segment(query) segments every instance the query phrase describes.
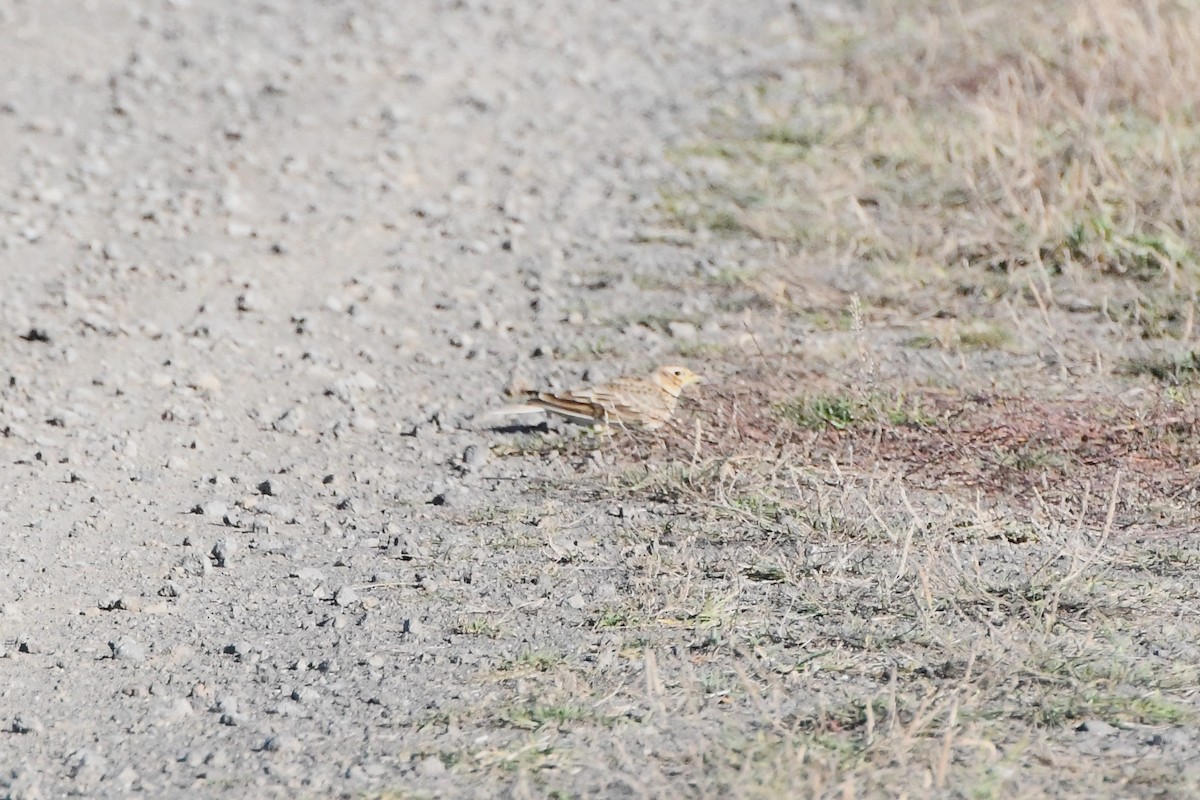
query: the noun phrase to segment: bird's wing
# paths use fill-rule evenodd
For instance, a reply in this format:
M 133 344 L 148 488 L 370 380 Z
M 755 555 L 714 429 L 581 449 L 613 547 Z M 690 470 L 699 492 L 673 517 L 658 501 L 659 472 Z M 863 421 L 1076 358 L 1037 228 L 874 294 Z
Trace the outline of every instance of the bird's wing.
M 673 410 L 673 404 L 669 404 L 661 393 L 639 382 L 622 382 L 618 381 L 608 385 L 567 393 L 558 397 L 575 402 L 591 405 L 600 414 L 599 418 L 611 424 L 634 428 L 641 427 L 652 428 L 660 426 L 670 415 Z
M 506 406 L 488 415 L 501 416 L 545 411 L 555 413 L 577 422 L 609 424 L 632 428 L 656 428 L 665 423 L 675 408 L 675 398 L 658 387 L 647 385 L 644 380 L 619 380 L 608 384 L 589 388 L 557 393 L 530 391 L 520 392 L 523 404 Z
M 569 392 L 558 394 L 553 394 L 545 392 L 534 392 L 526 395 L 526 404 L 545 410 L 553 412 L 577 421 L 588 422 L 604 421 L 606 417 L 606 410 L 601 402 L 597 399 L 586 396 L 586 393 L 575 393 Z

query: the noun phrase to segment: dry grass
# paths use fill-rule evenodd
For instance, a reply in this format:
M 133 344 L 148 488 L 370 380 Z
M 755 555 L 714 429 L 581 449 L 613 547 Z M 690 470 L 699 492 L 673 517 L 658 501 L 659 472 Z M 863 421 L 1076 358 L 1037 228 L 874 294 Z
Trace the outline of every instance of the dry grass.
M 903 299 L 914 287 L 935 283 L 984 300 L 1010 290 L 1068 293 L 1077 306 L 1079 289 L 1093 289 L 1086 308 L 1104 307 L 1125 322 L 1148 321 L 1148 335 L 1191 335 L 1198 243 L 1195 215 L 1200 189 L 1188 166 L 1200 160 L 1195 84 L 1200 75 L 1200 9 L 1187 2 L 1098 0 L 1053 3 L 874 1 L 860 14 L 842 7 L 796 19 L 813 55 L 798 64 L 778 64 L 779 74 L 745 92 L 741 103 L 720 109 L 706 137 L 678 153 L 691 181 L 666 193 L 664 207 L 670 217 L 691 228 L 777 240 L 804 262 L 845 265 L 886 276 L 885 299 Z M 1154 286 L 1148 299 L 1145 287 L 1095 282 L 1103 274 Z
M 583 624 L 593 649 L 519 674 L 532 705 L 505 707 L 501 719 L 537 735 L 501 759 L 542 793 L 579 793 L 581 774 L 595 795 L 731 797 L 1198 796 L 1200 651 L 1197 515 L 1200 494 L 1200 419 L 1195 410 L 1194 305 L 1200 186 L 1186 170 L 1200 159 L 1200 7 L 1184 2 L 943 3 L 914 0 L 844 7 L 795 20 L 811 56 L 746 90 L 679 156 L 685 175 L 664 193 L 664 213 L 693 230 L 772 241 L 789 256 L 774 274 L 708 274 L 706 290 L 728 294 L 728 313 L 785 317 L 809 339 L 836 339 L 845 357 L 829 372 L 804 359 L 759 354 L 752 364 L 719 346 L 702 352 L 730 374 L 684 404 L 676 424 L 655 435 L 520 440 L 504 453 L 552 458 L 577 472 L 552 490 L 592 507 L 617 508 L 612 561 L 572 561 L 617 587 Z M 1165 338 L 1180 344 L 1152 349 L 1143 340 Z
M 776 400 L 773 385 L 751 381 L 708 388 L 671 430 L 653 435 L 623 433 L 599 447 L 587 437 L 563 440 L 556 454 L 592 476 L 596 455 L 617 470 L 557 487 L 589 506 L 620 507 L 618 594 L 588 617 L 589 634 L 612 652 L 605 671 L 568 657 L 520 673 L 536 709 L 504 712 L 543 740 L 530 780 L 550 790 L 559 771 L 621 769 L 618 783 L 650 796 L 690 774 L 696 796 L 970 796 L 974 797 L 1186 794 L 1200 786 L 1184 755 L 1150 745 L 1160 735 L 1196 727 L 1200 627 L 1189 610 L 1200 601 L 1200 546 L 1193 537 L 1199 422 L 1189 405 L 1151 402 L 1141 405 L 908 391 L 891 395 L 831 384 L 808 399 Z M 655 755 L 648 765 L 621 749 L 654 740 Z M 1076 728 L 1097 719 L 1116 732 L 1096 736 Z M 646 730 L 681 730 L 665 745 Z M 1109 748 L 1132 755 L 1113 760 Z
M 1138 469 L 1129 454 L 1156 450 L 1149 440 L 1132 445 L 1122 431 L 1079 453 L 1080 431 L 1109 424 L 1111 411 L 1047 407 L 1020 432 L 1019 416 L 976 414 L 977 401 L 963 400 L 967 417 L 914 428 L 877 420 L 824 429 L 816 438 L 805 428 L 786 443 L 713 455 L 714 440 L 702 450 L 710 457 L 689 463 L 687 437 L 661 442 L 660 464 L 630 469 L 608 485 L 612 497 L 648 501 L 674 517 L 651 554 L 632 557 L 626 568 L 635 578 L 629 594 L 604 616 L 657 649 L 686 646 L 690 659 L 725 676 L 718 691 L 674 683 L 676 703 L 725 703 L 750 726 L 736 746 L 719 738 L 707 744 L 718 755 L 708 767 L 740 796 L 779 796 L 783 786 L 803 786 L 810 797 L 850 787 L 850 794 L 926 796 L 930 791 L 989 797 L 1196 788 L 1194 773 L 1169 777 L 1169 759 L 1139 748 L 1146 762 L 1133 771 L 1107 759 L 1077 726 L 1094 718 L 1119 727 L 1118 740 L 1139 743 L 1196 719 L 1194 646 L 1200 625 L 1185 620 L 1200 591 L 1191 574 L 1200 556 L 1186 526 L 1155 534 L 1155 522 L 1122 519 L 1158 493 L 1156 468 Z M 1046 457 L 1025 467 L 964 456 L 993 448 L 991 422 L 1003 418 L 1003 439 L 1029 439 L 1079 466 L 1079 475 Z M 953 474 L 971 463 L 976 487 L 956 476 L 927 489 L 907 471 L 924 456 L 928 439 L 961 455 L 939 467 Z M 1164 648 L 1162 635 L 1178 635 L 1181 649 Z M 1192 521 L 1191 504 L 1175 509 Z M 836 457 L 855 449 L 853 464 Z M 1049 428 L 1064 425 L 1058 444 Z M 1182 471 L 1167 457 L 1159 467 Z M 690 600 L 673 595 L 687 586 Z M 1098 482 L 1079 490 L 1087 475 Z
M 1052 4 L 868 2 L 865 9 L 797 19 L 812 53 L 718 111 L 705 138 L 679 153 L 690 182 L 666 194 L 665 212 L 692 230 L 771 240 L 791 254 L 792 298 L 823 282 L 861 293 L 867 309 L 851 311 L 862 361 L 847 379 L 818 381 L 772 364 L 773 377 L 709 393 L 699 412 L 699 432 L 680 430 L 664 456 L 676 465 L 627 476 L 615 489 L 668 503 L 708 521 L 708 535 L 733 552 L 725 576 L 741 588 L 728 636 L 744 642 L 732 669 L 758 673 L 743 702 L 769 711 L 775 751 L 801 754 L 786 765 L 763 762 L 758 772 L 805 789 L 809 795 L 1021 796 L 1194 794 L 1198 776 L 1175 758 L 1141 745 L 1157 731 L 1195 729 L 1197 673 L 1190 644 L 1167 653 L 1156 644 L 1163 634 L 1194 642 L 1200 626 L 1183 621 L 1200 591 L 1190 572 L 1200 554 L 1194 542 L 1200 439 L 1191 391 L 1200 188 L 1187 169 L 1200 158 L 1195 82 L 1200 76 L 1200 8 L 1188 3 L 1095 1 Z M 879 335 L 862 321 L 874 308 L 917 330 L 903 345 L 956 353 L 1020 349 L 1028 317 L 1043 322 L 1041 345 L 1062 368 L 1055 374 L 1023 373 L 1011 389 L 939 391 L 878 381 L 873 360 L 891 358 Z M 1074 729 L 1094 717 L 1125 731 L 1099 745 Z M 1183 353 L 1145 355 L 1129 342 L 1166 337 L 1183 341 Z M 1144 381 L 1131 401 L 1114 399 L 1121 380 Z M 734 783 L 754 796 L 757 782 Z M 1160 392 L 1147 377 L 1175 387 Z

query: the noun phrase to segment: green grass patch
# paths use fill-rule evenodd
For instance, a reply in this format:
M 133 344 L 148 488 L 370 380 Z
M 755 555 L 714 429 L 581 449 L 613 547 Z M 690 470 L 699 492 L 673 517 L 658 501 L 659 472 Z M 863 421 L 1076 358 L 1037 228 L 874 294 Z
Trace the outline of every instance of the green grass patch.
M 879 395 L 858 396 L 847 394 L 824 394 L 803 396 L 775 404 L 774 411 L 780 417 L 802 428 L 843 430 L 855 425 L 875 423 L 885 423 L 896 426 L 925 427 L 934 424 L 936 420 L 917 398 L 909 398 L 901 394 L 893 396 Z

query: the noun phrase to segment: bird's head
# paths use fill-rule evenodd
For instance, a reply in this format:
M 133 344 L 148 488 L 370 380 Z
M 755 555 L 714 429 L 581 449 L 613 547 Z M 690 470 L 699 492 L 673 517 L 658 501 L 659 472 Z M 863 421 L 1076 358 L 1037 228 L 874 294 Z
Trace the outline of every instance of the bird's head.
M 682 390 L 693 383 L 702 382 L 703 378 L 685 367 L 669 365 L 660 367 L 656 370 L 653 377 L 656 383 L 665 391 L 673 396 L 678 397 Z

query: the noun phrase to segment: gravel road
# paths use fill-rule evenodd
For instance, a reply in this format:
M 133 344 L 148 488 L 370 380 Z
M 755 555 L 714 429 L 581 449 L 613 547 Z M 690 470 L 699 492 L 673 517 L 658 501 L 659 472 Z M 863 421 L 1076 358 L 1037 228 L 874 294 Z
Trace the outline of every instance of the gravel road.
M 544 746 L 520 710 L 538 706 L 514 664 L 537 671 L 540 652 L 610 673 L 620 643 L 590 627 L 597 605 L 621 591 L 620 513 L 526 494 L 565 473 L 561 463 L 495 457 L 498 434 L 471 424 L 514 376 L 555 385 L 654 366 L 698 325 L 711 340 L 739 333 L 711 316 L 713 297 L 653 288 L 717 263 L 740 267 L 770 256 L 760 244 L 696 240 L 681 248 L 655 233 L 660 187 L 674 172 L 670 157 L 728 92 L 790 54 L 793 16 L 785 2 L 380 2 L 372 0 L 0 0 L 0 729 L 0 794 L 10 797 L 540 796 L 526 749 Z M 563 735 L 552 746 L 577 756 L 556 787 L 584 797 L 685 793 L 699 730 L 673 724 L 669 714 L 652 724 Z M 660 309 L 694 321 L 666 328 L 618 322 Z M 614 681 L 645 701 L 646 663 Z M 595 569 L 562 569 L 563 548 L 595 565 Z M 605 717 L 639 718 L 631 700 Z

